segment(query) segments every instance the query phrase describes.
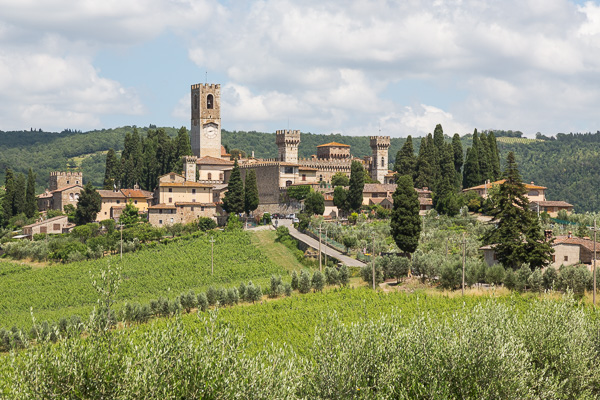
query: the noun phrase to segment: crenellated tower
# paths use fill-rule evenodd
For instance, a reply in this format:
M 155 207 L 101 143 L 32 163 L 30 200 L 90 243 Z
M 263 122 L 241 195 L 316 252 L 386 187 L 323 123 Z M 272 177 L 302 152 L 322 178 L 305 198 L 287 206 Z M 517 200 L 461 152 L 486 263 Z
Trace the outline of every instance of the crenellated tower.
M 221 158 L 221 128 L 220 105 L 220 84 L 195 84 L 191 86 L 191 121 L 190 140 L 193 154 L 197 157 L 202 157 L 209 156 L 217 158 Z
M 276 142 L 278 149 L 278 160 L 283 162 L 296 163 L 298 162 L 298 148 L 300 141 L 300 130 L 276 130 Z
M 385 176 L 388 172 L 388 154 L 390 143 L 390 136 L 370 136 L 370 146 L 372 150 L 371 170 L 370 172 L 371 178 L 380 182 L 384 184 Z
M 82 172 L 69 172 L 51 171 L 49 179 L 49 191 L 53 191 L 59 189 L 69 186 L 75 185 L 79 185 L 83 186 Z
M 197 157 L 193 156 L 183 156 L 182 159 L 183 157 L 184 172 L 185 180 L 191 182 L 195 182 L 196 180 Z

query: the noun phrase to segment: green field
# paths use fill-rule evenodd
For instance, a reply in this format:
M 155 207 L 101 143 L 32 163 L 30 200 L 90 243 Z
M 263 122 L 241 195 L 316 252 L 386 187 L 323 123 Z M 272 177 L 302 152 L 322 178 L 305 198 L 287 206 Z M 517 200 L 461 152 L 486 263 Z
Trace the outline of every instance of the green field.
M 285 280 L 289 270 L 296 266 L 292 261 L 278 265 L 267 256 L 267 248 L 279 250 L 281 260 L 285 259 L 285 251 L 290 252 L 280 243 L 261 242 L 253 243 L 251 233 L 241 232 L 215 232 L 209 234 L 215 237 L 214 250 L 214 276 L 211 276 L 211 245 L 208 236 L 184 237 L 168 244 L 158 244 L 153 248 L 148 248 L 135 253 L 125 253 L 122 264 L 117 255 L 96 260 L 52 265 L 40 268 L 14 263 L 0 263 L 0 327 L 27 327 L 31 325 L 30 307 L 39 321 L 53 321 L 76 314 L 85 317 L 90 313 L 99 297 L 92 285 L 92 275 L 97 278 L 109 265 L 122 268 L 122 281 L 116 295 L 117 309 L 124 301 L 145 303 L 159 297 L 174 298 L 187 290 L 204 291 L 208 286 L 225 287 L 237 286 L 241 282 L 250 280 L 266 287 L 272 274 L 281 274 Z
M 134 328 L 117 330 L 104 335 L 77 336 L 55 344 L 41 344 L 4 359 L 0 366 L 0 393 L 10 398 L 136 398 L 155 399 L 232 398 L 273 399 L 317 398 L 332 399 L 360 398 L 439 399 L 493 399 L 598 398 L 600 391 L 598 331 L 600 327 L 597 312 L 575 302 L 568 296 L 561 300 L 531 296 L 487 296 L 455 298 L 419 294 L 379 293 L 364 289 L 343 289 L 294 297 L 270 302 L 160 320 Z

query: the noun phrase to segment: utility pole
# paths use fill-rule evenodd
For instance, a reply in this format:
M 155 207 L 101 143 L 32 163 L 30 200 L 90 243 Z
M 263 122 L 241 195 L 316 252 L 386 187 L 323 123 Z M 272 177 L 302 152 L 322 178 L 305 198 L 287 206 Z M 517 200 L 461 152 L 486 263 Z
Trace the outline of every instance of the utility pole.
M 214 275 L 214 245 L 215 241 L 213 236 L 210 237 L 212 238 L 208 241 L 211 243 L 211 275 Z
M 120 259 L 122 262 L 123 248 L 123 225 L 119 217 L 120 229 Z
M 320 224 L 318 229 L 319 233 L 319 247 L 318 251 L 319 255 L 319 267 L 321 273 L 322 271 L 322 265 L 321 246 L 321 239 L 322 225 Z
M 372 278 L 373 290 L 377 289 L 376 288 L 375 269 L 375 253 L 374 242 L 375 240 L 373 236 L 372 241 L 372 251 L 371 255 L 372 259 Z
M 326 233 L 326 241 L 327 243 L 328 236 L 327 231 L 328 233 L 328 229 L 326 224 L 325 235 Z M 325 251 L 325 265 L 327 268 L 327 254 Z
M 463 232 L 463 248 L 462 267 L 462 296 L 464 296 L 465 282 L 465 273 L 466 253 L 466 232 Z

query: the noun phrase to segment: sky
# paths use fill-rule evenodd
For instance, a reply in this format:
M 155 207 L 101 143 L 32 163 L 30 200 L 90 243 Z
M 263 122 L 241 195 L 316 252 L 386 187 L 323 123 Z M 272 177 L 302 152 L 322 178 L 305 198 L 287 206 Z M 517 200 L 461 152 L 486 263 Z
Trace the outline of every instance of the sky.
M 48 131 L 101 129 L 128 125 L 190 127 L 190 84 L 221 83 L 221 116 L 223 129 L 273 132 L 279 129 L 297 129 L 305 132 L 356 135 L 422 136 L 432 131 L 439 122 L 447 135 L 472 133 L 474 129 L 520 130 L 528 136 L 600 130 L 600 1 L 518 0 L 489 1 L 471 0 L 329 0 L 194 1 L 190 0 L 0 0 L 0 130 L 42 129 Z

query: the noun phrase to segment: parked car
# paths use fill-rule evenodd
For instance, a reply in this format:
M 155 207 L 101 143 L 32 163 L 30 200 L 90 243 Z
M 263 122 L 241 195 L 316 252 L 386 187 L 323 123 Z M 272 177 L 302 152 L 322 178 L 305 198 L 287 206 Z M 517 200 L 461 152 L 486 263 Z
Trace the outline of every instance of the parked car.
M 285 217 L 288 219 L 294 219 L 296 218 L 296 214 L 294 213 L 290 213 L 292 214 L 289 214 Z
M 293 219 L 292 217 L 292 222 L 295 223 L 299 223 L 299 219 L 295 217 Z

